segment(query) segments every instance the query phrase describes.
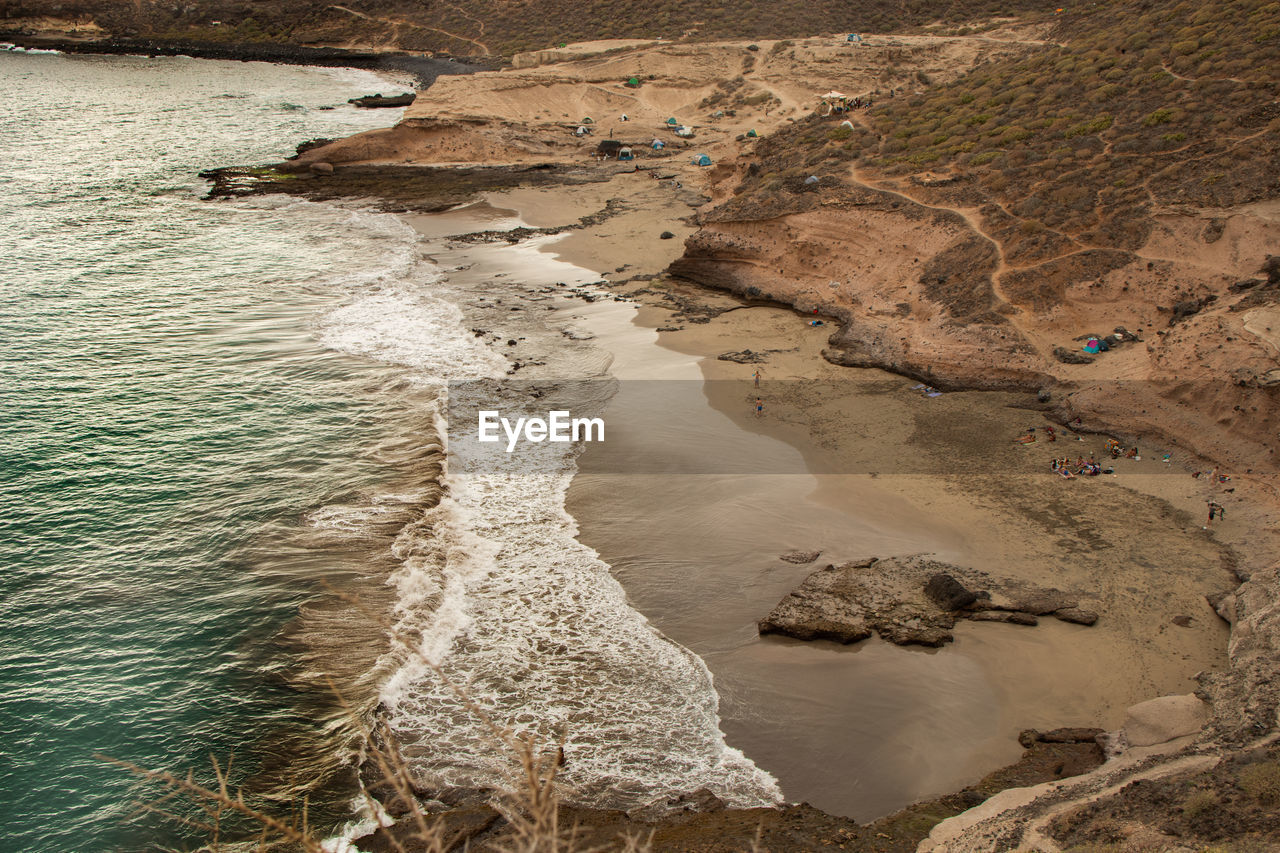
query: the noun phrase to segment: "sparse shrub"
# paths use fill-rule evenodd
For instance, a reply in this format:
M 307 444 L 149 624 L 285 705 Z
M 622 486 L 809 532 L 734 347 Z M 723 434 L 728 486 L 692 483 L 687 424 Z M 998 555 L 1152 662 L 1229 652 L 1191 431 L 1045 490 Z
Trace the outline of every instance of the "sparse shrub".
M 1147 115 L 1142 121 L 1143 126 L 1151 127 L 1170 122 L 1175 114 L 1173 108 L 1160 108 Z
M 1280 762 L 1270 761 L 1259 763 L 1251 766 L 1242 771 L 1239 778 L 1240 787 L 1261 804 L 1265 806 L 1273 806 L 1280 805 Z
M 1183 817 L 1190 821 L 1196 820 L 1202 816 L 1210 814 L 1222 806 L 1218 797 L 1213 791 L 1197 791 L 1189 796 L 1182 804 L 1182 811 Z
M 1074 126 L 1064 134 L 1068 139 L 1077 136 L 1101 133 L 1112 126 L 1114 119 L 1112 115 L 1108 114 L 1102 114 L 1087 122 Z

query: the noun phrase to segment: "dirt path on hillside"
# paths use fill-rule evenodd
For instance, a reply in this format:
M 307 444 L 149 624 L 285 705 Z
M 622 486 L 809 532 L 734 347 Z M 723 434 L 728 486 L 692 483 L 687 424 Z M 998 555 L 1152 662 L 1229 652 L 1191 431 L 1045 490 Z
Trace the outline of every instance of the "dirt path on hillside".
M 481 51 L 484 56 L 492 55 L 490 48 L 483 43 L 475 39 L 442 29 L 419 24 L 400 18 L 394 18 L 382 16 L 372 16 L 354 9 L 335 4 L 327 7 L 353 16 L 365 20 L 382 24 L 391 28 L 393 34 L 404 27 L 439 33 L 449 38 L 473 45 Z M 452 4 L 447 4 L 465 17 L 477 24 L 482 36 L 484 31 L 484 23 Z

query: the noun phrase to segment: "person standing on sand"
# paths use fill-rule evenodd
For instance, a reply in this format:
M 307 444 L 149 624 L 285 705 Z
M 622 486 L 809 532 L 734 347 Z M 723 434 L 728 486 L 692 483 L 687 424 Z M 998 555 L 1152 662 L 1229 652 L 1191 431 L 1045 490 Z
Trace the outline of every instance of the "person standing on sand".
M 753 372 L 754 386 L 759 387 L 762 375 L 762 369 L 757 367 Z
M 755 406 L 755 412 L 757 417 L 761 417 L 763 413 L 763 407 L 764 409 L 762 398 L 758 397 L 757 396 Z

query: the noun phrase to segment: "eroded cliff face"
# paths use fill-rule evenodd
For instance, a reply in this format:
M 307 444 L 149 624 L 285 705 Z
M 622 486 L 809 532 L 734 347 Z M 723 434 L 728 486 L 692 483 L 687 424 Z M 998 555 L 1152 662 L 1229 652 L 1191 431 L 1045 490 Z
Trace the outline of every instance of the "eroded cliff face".
M 825 356 L 839 365 L 885 368 L 945 388 L 1015 388 L 1050 391 L 1063 421 L 1081 417 L 1085 429 L 1109 430 L 1182 448 L 1241 474 L 1276 474 L 1280 408 L 1280 272 L 1266 252 L 1280 245 L 1280 205 L 1268 203 L 1213 210 L 1172 208 L 1148 219 L 1142 239 L 1124 247 L 1058 246 L 1051 238 L 1004 226 L 998 207 L 964 174 L 894 179 L 871 175 L 851 165 L 814 181 L 792 175 L 762 194 L 758 175 L 725 169 L 714 189 L 718 201 L 704 209 L 683 256 L 669 268 L 672 275 L 746 296 L 768 298 L 839 320 Z M 1087 336 L 1111 337 L 1110 349 L 1092 356 L 1081 349 Z M 741 193 L 742 183 L 755 181 L 756 192 Z
M 1154 700 L 1145 715 L 1131 714 L 1125 728 L 1111 737 L 1111 759 L 1095 770 L 1074 778 L 1001 792 L 979 806 L 938 824 L 918 847 L 919 853 L 995 853 L 1010 850 L 1036 850 L 1049 853 L 1095 845 L 1131 845 L 1134 850 L 1201 850 L 1225 842 L 1243 849 L 1272 850 L 1280 840 L 1280 816 L 1275 809 L 1274 779 L 1280 779 L 1280 751 L 1275 734 L 1280 691 L 1274 677 L 1280 662 L 1280 564 L 1258 571 L 1233 594 L 1218 604 L 1219 612 L 1233 623 L 1227 670 L 1202 676 L 1197 696 L 1206 703 L 1203 707 L 1190 696 Z

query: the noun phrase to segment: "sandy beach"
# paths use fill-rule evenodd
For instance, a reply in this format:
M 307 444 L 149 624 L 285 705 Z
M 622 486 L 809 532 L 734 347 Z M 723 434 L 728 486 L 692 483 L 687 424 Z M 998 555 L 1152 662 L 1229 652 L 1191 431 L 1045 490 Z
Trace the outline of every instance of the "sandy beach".
M 1067 481 L 1048 471 L 1052 456 L 1101 454 L 1104 437 L 1059 431 L 1059 443 L 1014 444 L 1029 427 L 1049 424 L 1032 395 L 975 391 L 927 397 L 914 381 L 879 371 L 836 367 L 819 357 L 832 327 L 789 309 L 745 305 L 725 295 L 652 279 L 680 252 L 681 240 L 657 240 L 662 230 L 687 235 L 689 205 L 674 197 L 673 186 L 623 174 L 608 183 L 493 193 L 467 209 L 412 219 L 430 237 L 517 226 L 555 227 L 598 213 L 598 223 L 510 247 L 454 247 L 436 260 L 467 265 L 466 275 L 518 274 L 529 287 L 551 278 L 573 285 L 602 279 L 631 302 L 582 302 L 576 313 L 613 357 L 612 373 L 625 381 L 608 412 L 612 440 L 586 450 L 567 500 L 582 542 L 600 552 L 632 602 L 659 630 L 701 656 L 713 672 L 727 741 L 779 779 L 786 798 L 864 820 L 957 788 L 1018 757 L 1020 729 L 1119 725 L 1126 707 L 1150 697 L 1194 690 L 1196 673 L 1224 666 L 1228 630 L 1204 598 L 1235 587 L 1233 546 L 1247 539 L 1248 524 L 1237 511 L 1211 533 L 1201 527 L 1206 488 L 1162 448 L 1142 448 L 1142 460 L 1117 459 L 1114 475 Z M 874 638 L 854 646 L 757 636 L 755 623 L 813 569 L 828 562 L 915 553 L 1078 594 L 1101 614 L 1092 628 L 1044 619 L 1039 626 L 964 623 L 942 649 L 902 648 Z M 766 354 L 760 365 L 720 360 L 717 355 L 748 349 Z M 777 558 L 794 550 L 822 552 L 812 565 L 793 565 Z M 751 379 L 757 366 L 764 376 L 758 391 Z

